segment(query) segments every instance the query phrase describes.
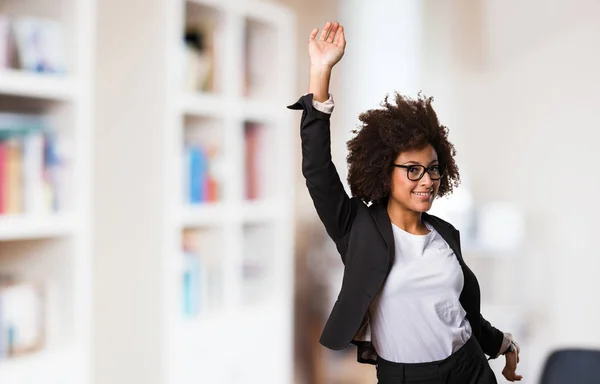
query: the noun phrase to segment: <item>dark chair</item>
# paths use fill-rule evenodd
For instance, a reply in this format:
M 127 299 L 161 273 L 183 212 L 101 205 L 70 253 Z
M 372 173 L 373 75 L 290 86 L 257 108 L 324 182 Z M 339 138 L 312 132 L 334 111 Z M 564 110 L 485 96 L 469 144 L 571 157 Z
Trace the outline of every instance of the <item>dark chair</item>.
M 546 362 L 542 372 L 541 384 L 600 384 L 600 350 L 582 349 L 560 349 L 551 353 Z

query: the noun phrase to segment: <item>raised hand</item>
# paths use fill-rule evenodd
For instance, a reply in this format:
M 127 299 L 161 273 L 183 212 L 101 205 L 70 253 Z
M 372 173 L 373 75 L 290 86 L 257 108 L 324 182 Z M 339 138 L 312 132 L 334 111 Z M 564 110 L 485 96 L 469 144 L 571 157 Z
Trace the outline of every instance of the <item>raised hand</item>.
M 319 38 L 317 40 L 318 28 L 312 30 L 309 40 L 309 53 L 311 66 L 330 70 L 336 63 L 340 61 L 344 54 L 346 43 L 343 26 L 336 22 L 332 23 L 328 21 L 323 27 Z

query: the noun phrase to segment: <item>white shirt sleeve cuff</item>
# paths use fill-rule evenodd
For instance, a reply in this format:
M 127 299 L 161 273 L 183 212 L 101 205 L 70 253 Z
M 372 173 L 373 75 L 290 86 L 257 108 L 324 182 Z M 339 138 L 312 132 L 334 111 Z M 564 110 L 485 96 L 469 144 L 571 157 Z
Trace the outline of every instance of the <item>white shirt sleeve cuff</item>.
M 324 113 L 328 114 L 332 114 L 335 105 L 334 104 L 333 96 L 329 93 L 329 99 L 324 102 L 319 102 L 314 100 L 312 101 L 313 105 L 314 108 Z
M 512 334 L 508 333 L 504 333 L 504 337 L 498 356 L 502 355 L 508 348 L 512 342 L 514 344 L 518 355 L 520 351 L 519 345 L 515 342 L 513 337 Z

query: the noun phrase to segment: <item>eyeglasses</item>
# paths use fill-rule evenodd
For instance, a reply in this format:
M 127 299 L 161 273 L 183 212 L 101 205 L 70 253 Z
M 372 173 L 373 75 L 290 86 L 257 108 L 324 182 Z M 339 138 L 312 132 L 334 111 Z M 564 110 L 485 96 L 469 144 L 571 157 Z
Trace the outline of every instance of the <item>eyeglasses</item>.
M 421 165 L 406 165 L 394 164 L 395 167 L 404 168 L 407 170 L 407 176 L 409 180 L 414 181 L 419 181 L 424 175 L 427 171 L 431 180 L 439 180 L 443 176 L 445 171 L 444 167 L 438 164 L 432 165 L 428 167 Z

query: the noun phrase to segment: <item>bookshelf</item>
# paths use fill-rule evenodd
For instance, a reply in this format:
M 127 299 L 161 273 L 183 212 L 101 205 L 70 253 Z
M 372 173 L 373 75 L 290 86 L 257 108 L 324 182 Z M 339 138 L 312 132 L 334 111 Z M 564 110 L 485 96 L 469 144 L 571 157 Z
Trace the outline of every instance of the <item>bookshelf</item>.
M 90 220 L 91 76 L 93 25 L 93 0 L 61 0 L 57 2 L 2 0 L 0 6 L 0 102 L 0 225 L 0 383 L 53 384 L 90 383 L 91 235 Z M 35 30 L 39 33 L 43 57 L 26 43 Z
M 169 264 L 182 252 L 182 234 L 195 233 L 203 272 L 199 289 L 205 295 L 198 300 L 207 304 L 195 314 L 183 315 L 181 308 L 181 266 L 163 268 L 170 273 L 164 278 L 167 299 L 166 319 L 167 359 L 165 382 L 181 383 L 208 382 L 237 383 L 290 382 L 292 378 L 293 230 L 293 126 L 285 109 L 285 101 L 294 98 L 294 53 L 290 40 L 294 35 L 294 16 L 288 9 L 277 4 L 254 1 L 211 1 L 195 0 L 173 4 L 168 30 L 170 43 L 180 41 L 184 31 L 203 30 L 211 41 L 205 41 L 206 55 L 213 69 L 208 77 L 212 79 L 209 86 L 195 88 L 189 83 L 170 78 L 166 143 L 169 149 L 166 160 L 169 185 L 187 186 L 186 173 L 169 171 L 173 169 L 186 169 L 186 158 L 181 156 L 181 149 L 196 138 L 202 144 L 219 147 L 219 155 L 208 161 L 220 188 L 217 200 L 191 204 L 187 191 L 176 188 L 165 196 L 167 212 L 173 214 L 166 227 Z M 182 46 L 172 43 L 168 57 L 177 58 L 168 63 L 171 73 L 178 73 Z
M 293 153 L 294 118 L 285 107 L 295 97 L 294 45 L 294 14 L 284 6 L 256 1 L 182 1 L 162 0 L 146 5 L 107 0 L 98 3 L 98 106 L 95 135 L 95 186 L 115 185 L 97 196 L 95 216 L 94 301 L 94 377 L 97 382 L 137 382 L 151 384 L 222 383 L 283 383 L 292 381 L 293 239 Z M 131 13 L 136 15 L 136 29 L 131 29 Z

